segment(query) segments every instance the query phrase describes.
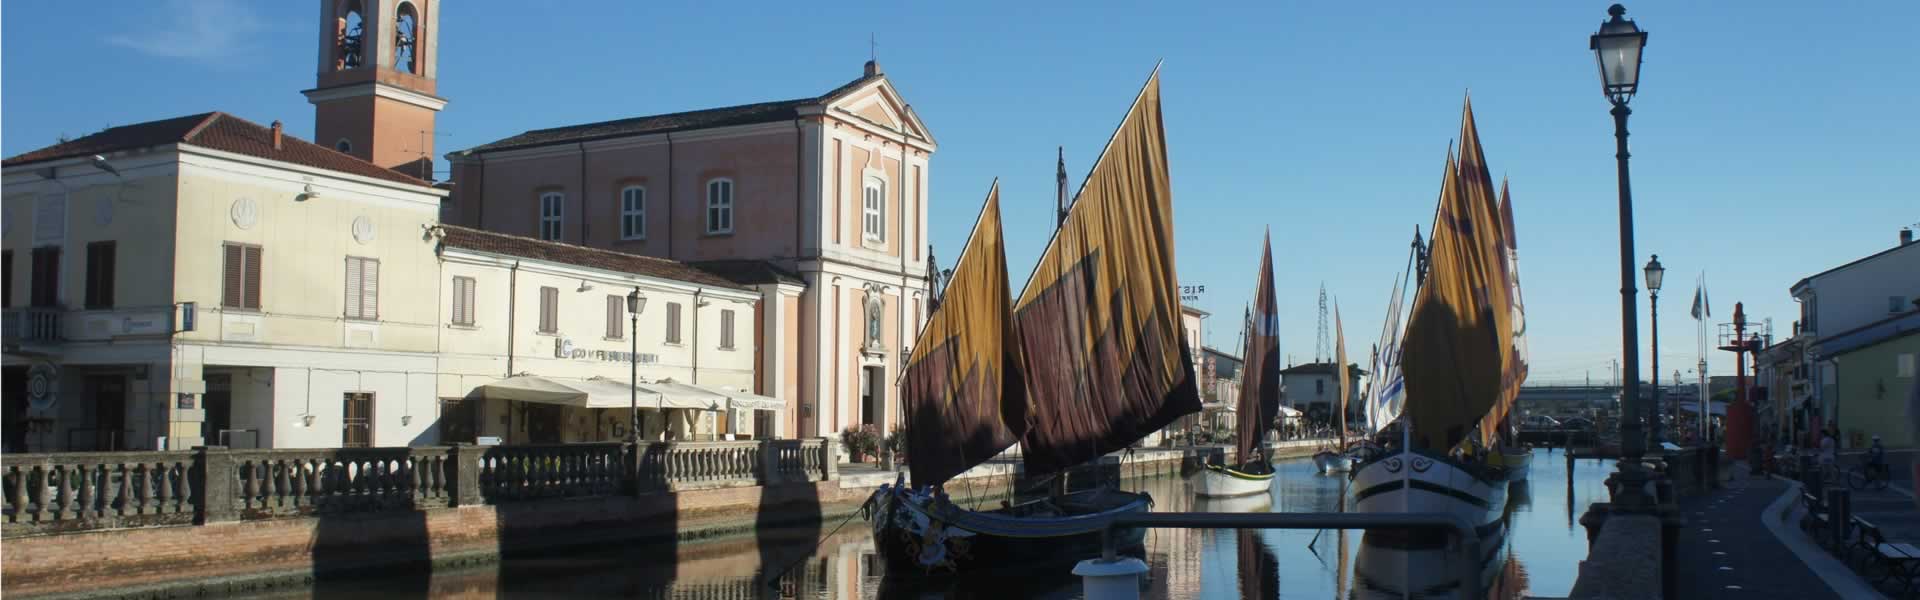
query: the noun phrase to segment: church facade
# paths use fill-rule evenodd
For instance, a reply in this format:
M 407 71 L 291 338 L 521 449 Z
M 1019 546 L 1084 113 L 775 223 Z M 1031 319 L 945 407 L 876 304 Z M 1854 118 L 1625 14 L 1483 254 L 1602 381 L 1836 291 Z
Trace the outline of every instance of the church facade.
M 835 436 L 846 428 L 867 427 L 884 433 L 900 420 L 896 381 L 926 312 L 928 259 L 927 225 L 929 161 L 938 144 L 876 63 L 869 62 L 858 78 L 811 97 L 534 130 L 449 154 L 453 191 L 443 216 L 451 224 L 577 245 L 688 262 L 763 290 L 752 317 L 759 350 L 755 391 L 787 402 L 780 429 L 784 437 Z

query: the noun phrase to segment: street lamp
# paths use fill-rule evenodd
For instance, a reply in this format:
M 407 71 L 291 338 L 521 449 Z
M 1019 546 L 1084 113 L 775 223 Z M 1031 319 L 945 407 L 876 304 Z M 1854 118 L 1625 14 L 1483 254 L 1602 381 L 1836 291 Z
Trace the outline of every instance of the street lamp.
M 1648 35 L 1624 17 L 1625 8 L 1616 3 L 1607 10 L 1610 17 L 1590 39 L 1590 48 L 1595 52 L 1605 94 L 1611 103 L 1615 125 L 1620 225 L 1620 268 L 1622 304 L 1622 341 L 1624 368 L 1622 380 L 1621 457 L 1616 475 L 1621 480 L 1614 503 L 1632 505 L 1651 505 L 1644 489 L 1648 478 L 1641 464 L 1647 443 L 1641 432 L 1638 380 L 1637 321 L 1632 272 L 1634 259 L 1627 123 L 1630 112 L 1627 103 L 1636 95 L 1642 51 Z
M 638 388 L 637 383 L 637 361 L 638 315 L 644 310 L 647 299 L 636 286 L 626 298 L 626 305 L 631 324 L 630 341 L 630 424 L 627 442 L 637 444 L 639 437 L 640 421 L 637 405 Z
M 1649 422 L 1653 443 L 1664 441 L 1664 430 L 1662 421 L 1663 407 L 1658 376 L 1659 371 L 1658 352 L 1658 318 L 1657 309 L 1658 293 L 1661 288 L 1664 274 L 1664 268 L 1657 259 L 1657 255 L 1653 255 L 1648 264 L 1643 268 L 1646 284 L 1650 297 L 1651 341 L 1651 367 L 1653 390 L 1652 409 L 1649 413 Z

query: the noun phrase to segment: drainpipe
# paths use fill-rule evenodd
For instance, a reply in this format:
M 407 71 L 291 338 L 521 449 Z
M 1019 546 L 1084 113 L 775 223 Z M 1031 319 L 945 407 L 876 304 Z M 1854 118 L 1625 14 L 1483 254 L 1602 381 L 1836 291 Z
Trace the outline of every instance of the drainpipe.
M 580 236 L 580 245 L 589 247 L 588 236 L 588 200 L 587 177 L 586 150 L 583 141 L 578 143 L 579 155 L 579 196 L 581 205 L 579 222 Z
M 506 377 L 512 377 L 514 373 L 514 366 L 516 319 L 515 301 L 517 296 L 517 273 L 520 267 L 520 261 L 515 261 L 510 268 L 510 275 L 508 305 L 508 325 L 507 334 L 508 346 L 506 354 L 507 360 L 507 370 Z M 512 440 L 514 436 L 513 406 L 510 401 L 506 408 L 508 418 L 506 431 L 502 437 L 506 440 Z
M 693 306 L 691 353 L 692 357 L 691 370 L 691 383 L 698 384 L 698 374 L 700 349 L 699 334 L 700 329 L 699 318 L 703 288 L 698 288 L 694 291 Z
M 805 205 L 804 174 L 805 170 L 804 157 L 804 136 L 802 126 L 803 119 L 797 117 L 794 121 L 796 141 L 795 184 L 795 210 L 794 221 L 795 243 L 793 253 L 796 257 L 801 255 L 803 228 L 803 221 L 802 215 Z

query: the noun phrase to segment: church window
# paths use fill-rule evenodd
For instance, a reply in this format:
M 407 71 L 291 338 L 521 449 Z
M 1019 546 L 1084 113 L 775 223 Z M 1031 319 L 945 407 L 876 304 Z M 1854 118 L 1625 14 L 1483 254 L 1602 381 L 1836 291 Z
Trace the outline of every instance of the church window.
M 625 187 L 621 192 L 621 238 L 627 240 L 645 239 L 646 227 L 646 188 L 638 186 Z
M 884 206 L 885 202 L 884 182 L 878 178 L 866 178 L 863 199 L 863 231 L 864 239 L 870 242 L 883 242 L 885 238 Z
M 363 16 L 364 12 L 359 0 L 347 0 L 341 4 L 340 15 L 336 22 L 335 45 L 335 70 L 359 68 L 363 61 L 364 20 Z
M 706 231 L 710 234 L 729 233 L 733 232 L 733 196 L 734 186 L 732 180 L 724 178 L 710 180 L 707 185 L 707 216 Z
M 540 215 L 539 234 L 540 240 L 559 241 L 562 236 L 562 213 L 565 195 L 559 192 L 548 192 L 541 195 L 540 202 L 541 210 Z
M 420 25 L 418 16 L 412 3 L 404 2 L 399 5 L 398 15 L 395 20 L 393 67 L 396 71 L 412 74 L 418 74 L 418 49 L 420 38 Z

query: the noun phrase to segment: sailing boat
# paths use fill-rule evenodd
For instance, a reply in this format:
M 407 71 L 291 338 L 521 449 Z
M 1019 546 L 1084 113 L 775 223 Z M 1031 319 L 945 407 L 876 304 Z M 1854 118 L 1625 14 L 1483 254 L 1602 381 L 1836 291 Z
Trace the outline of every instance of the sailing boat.
M 1512 398 L 1505 385 L 1513 380 L 1509 281 L 1499 219 L 1469 102 L 1463 108 L 1462 145 L 1458 162 L 1449 149 L 1433 232 L 1427 277 L 1416 293 L 1400 361 L 1406 387 L 1400 448 L 1359 466 L 1354 475 L 1353 493 L 1359 512 L 1443 512 L 1456 514 L 1484 529 L 1497 522 L 1505 511 L 1508 469 L 1484 458 L 1499 419 L 1505 415 Z
M 1243 377 L 1237 410 L 1236 447 L 1237 466 L 1211 464 L 1191 478 L 1194 491 L 1199 496 L 1224 497 L 1268 494 L 1275 471 L 1266 459 L 1265 439 L 1279 405 L 1279 382 L 1277 312 L 1269 235 L 1265 238 L 1255 293 L 1256 311 L 1248 321 L 1244 352 L 1248 373 Z
M 1017 442 L 1021 444 L 1027 476 L 1048 476 L 1119 450 L 1201 408 L 1190 353 L 1181 334 L 1173 256 L 1171 196 L 1156 68 L 1093 168 L 1016 304 L 1009 298 L 996 186 L 990 193 L 943 296 L 941 309 L 931 315 L 907 363 L 903 393 L 913 481 L 881 486 L 867 501 L 878 553 L 892 573 L 958 573 L 1006 568 L 1048 567 L 1100 555 L 1104 530 L 1115 515 L 1147 511 L 1153 500 L 1145 494 L 1098 488 L 979 511 L 956 506 L 939 486 Z M 1111 531 L 1115 548 L 1136 553 L 1144 546 L 1145 529 L 1125 528 Z
M 1347 431 L 1346 415 L 1348 411 L 1350 392 L 1349 368 L 1345 357 L 1344 336 L 1337 303 L 1335 309 L 1336 339 L 1335 375 L 1337 379 L 1336 426 L 1338 434 L 1338 446 L 1333 450 L 1323 449 L 1314 455 L 1313 460 L 1317 468 L 1323 473 L 1343 473 L 1351 471 L 1355 459 L 1348 454 L 1346 437 Z

